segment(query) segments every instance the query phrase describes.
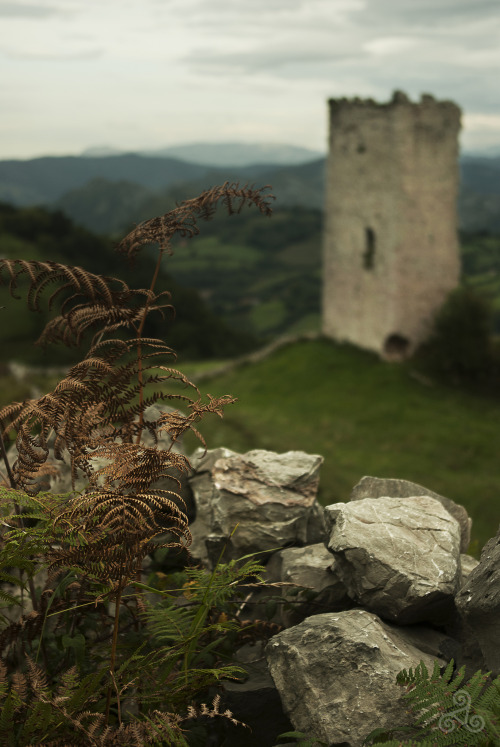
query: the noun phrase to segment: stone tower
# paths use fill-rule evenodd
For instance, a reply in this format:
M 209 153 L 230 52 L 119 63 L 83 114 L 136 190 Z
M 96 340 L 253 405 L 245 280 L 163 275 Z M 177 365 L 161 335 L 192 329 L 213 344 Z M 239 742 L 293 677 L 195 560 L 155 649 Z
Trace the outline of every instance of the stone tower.
M 451 101 L 436 101 L 432 96 L 423 95 L 419 103 L 412 103 L 402 92 L 396 92 L 388 104 L 378 104 L 372 100 L 330 99 L 330 133 L 326 183 L 323 288 L 323 333 L 339 341 L 346 341 L 376 352 L 387 358 L 401 358 L 411 354 L 428 333 L 433 316 L 459 281 L 460 267 L 457 231 L 458 153 L 458 136 L 461 110 Z

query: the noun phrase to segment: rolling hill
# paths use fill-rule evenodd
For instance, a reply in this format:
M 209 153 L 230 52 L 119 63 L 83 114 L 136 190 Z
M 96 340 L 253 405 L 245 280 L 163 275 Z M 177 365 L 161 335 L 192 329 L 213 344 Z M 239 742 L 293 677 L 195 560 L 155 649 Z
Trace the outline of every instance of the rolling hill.
M 500 416 L 500 401 L 444 386 L 418 376 L 411 361 L 399 366 L 379 360 L 376 355 L 324 339 L 292 343 L 274 352 L 263 360 L 203 379 L 200 388 L 216 396 L 228 393 L 238 398 L 238 402 L 225 410 L 224 420 L 206 418 L 199 427 L 211 449 L 222 445 L 239 452 L 260 448 L 281 452 L 299 450 L 323 455 L 325 461 L 321 469 L 320 500 L 323 505 L 348 500 L 352 487 L 365 475 L 407 479 L 429 488 L 465 506 L 473 520 L 473 551 L 477 551 L 497 530 L 500 518 L 498 440 Z M 196 366 L 184 370 L 196 380 Z
M 44 157 L 25 161 L 0 161 L 0 201 L 18 205 L 57 205 L 80 223 L 92 230 L 107 233 L 125 230 L 129 225 L 155 214 L 146 212 L 153 194 L 171 203 L 194 195 L 215 184 L 231 181 L 271 184 L 279 207 L 298 206 L 323 210 L 325 159 L 319 158 L 303 163 L 279 164 L 279 151 L 269 155 L 275 160 L 267 163 L 247 163 L 250 156 L 242 144 L 239 151 L 234 144 L 220 155 L 226 159 L 233 153 L 234 165 L 224 163 L 217 167 L 207 164 L 206 148 L 203 152 L 205 164 L 160 155 L 120 154 L 101 156 Z M 485 231 L 500 232 L 500 157 L 484 157 L 465 155 L 460 159 L 461 187 L 458 206 L 461 230 L 471 232 Z M 189 159 L 197 151 L 191 149 Z M 256 159 L 260 152 L 253 151 Z M 220 157 L 214 152 L 213 159 Z M 124 226 L 124 212 L 127 222 Z

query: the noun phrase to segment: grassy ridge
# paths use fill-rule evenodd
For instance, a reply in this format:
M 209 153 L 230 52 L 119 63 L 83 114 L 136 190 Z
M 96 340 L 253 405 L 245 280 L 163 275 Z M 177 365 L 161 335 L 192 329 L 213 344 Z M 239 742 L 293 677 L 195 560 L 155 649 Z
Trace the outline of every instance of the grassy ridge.
M 265 360 L 203 382 L 200 386 L 202 393 L 231 394 L 240 400 L 227 408 L 223 421 L 215 417 L 205 419 L 200 427 L 209 447 L 225 446 L 241 453 L 258 447 L 279 452 L 295 450 L 321 454 L 325 460 L 322 467 L 319 499 L 324 505 L 349 499 L 350 491 L 363 475 L 403 478 L 414 481 L 448 497 L 465 506 L 473 520 L 471 552 L 476 555 L 485 542 L 496 533 L 500 520 L 500 461 L 498 457 L 500 429 L 500 401 L 436 385 L 431 387 L 414 377 L 410 364 L 390 364 L 379 360 L 376 356 L 347 345 L 338 345 L 326 340 L 297 343 L 281 349 Z M 13 386 L 12 377 L 0 374 L 0 406 L 49 391 L 57 384 L 58 377 L 32 376 Z M 182 357 L 177 364 L 185 373 L 196 378 L 196 372 L 209 370 L 215 363 L 183 364 Z M 193 439 L 185 445 L 192 450 L 200 444 Z
M 383 363 L 375 356 L 351 347 L 320 340 L 300 343 L 280 350 L 266 360 L 204 383 L 201 389 L 214 395 L 229 393 L 239 398 L 239 402 L 226 410 L 224 419 L 207 419 L 200 428 L 210 447 L 223 446 L 239 451 L 262 448 L 278 451 L 299 450 L 324 455 L 319 499 L 324 504 L 348 500 L 350 491 L 363 475 L 403 478 L 417 482 L 464 505 L 474 521 L 472 551 L 476 553 L 497 530 L 500 520 L 500 462 L 498 458 L 498 444 L 500 432 L 500 402 L 442 387 L 426 385 L 413 377 L 411 366 Z

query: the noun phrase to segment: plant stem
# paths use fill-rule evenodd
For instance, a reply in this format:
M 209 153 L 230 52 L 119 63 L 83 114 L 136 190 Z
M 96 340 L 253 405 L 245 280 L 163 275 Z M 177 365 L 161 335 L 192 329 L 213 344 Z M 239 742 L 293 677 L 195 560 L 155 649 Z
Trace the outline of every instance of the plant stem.
M 6 468 L 11 488 L 16 491 L 16 485 L 7 455 L 2 435 L 0 435 L 0 449 Z M 33 579 L 29 576 L 28 582 L 33 611 L 38 611 L 38 607 Z M 19 518 L 19 526 L 24 530 L 25 528 L 21 513 L 21 509 L 18 503 L 14 501 L 14 509 Z
M 204 624 L 211 607 L 211 602 L 209 599 L 209 594 L 215 581 L 218 569 L 228 545 L 229 541 L 239 525 L 239 522 L 234 528 L 225 543 L 221 551 L 218 559 L 211 573 L 209 581 L 205 588 L 204 593 L 196 614 L 191 624 L 188 636 L 189 643 L 184 655 L 184 661 L 183 665 L 185 682 L 188 683 L 188 670 L 196 649 L 197 644 L 203 629 Z
M 0 449 L 3 460 L 5 464 L 10 483 L 11 487 L 15 489 L 15 483 L 7 455 L 4 442 L 2 437 L 0 434 Z
M 150 300 L 148 296 L 139 326 L 136 331 L 137 341 L 138 375 L 138 379 L 140 387 L 139 392 L 139 402 L 141 407 L 139 415 L 139 429 L 136 442 L 138 445 L 141 439 L 143 423 L 144 422 L 143 411 L 144 394 L 142 358 L 142 351 L 141 338 L 149 308 Z M 149 290 L 150 294 L 153 294 L 160 268 L 163 254 L 163 250 L 160 249 L 155 269 Z
M 114 673 L 116 656 L 118 632 L 119 628 L 119 619 L 121 599 L 123 588 L 122 576 L 120 574 L 119 583 L 119 587 L 115 604 L 115 615 L 110 662 L 110 674 L 112 679 L 114 680 Z M 105 721 L 105 725 L 108 725 L 111 700 L 111 692 L 112 688 L 110 683 L 108 687 L 106 704 Z

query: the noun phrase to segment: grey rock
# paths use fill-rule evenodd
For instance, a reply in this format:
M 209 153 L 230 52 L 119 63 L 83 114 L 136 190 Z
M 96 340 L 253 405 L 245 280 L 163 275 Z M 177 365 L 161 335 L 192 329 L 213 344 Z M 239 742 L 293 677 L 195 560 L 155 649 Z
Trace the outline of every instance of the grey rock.
M 401 630 L 383 622 L 374 614 L 358 609 L 348 611 L 316 615 L 308 618 L 298 625 L 275 635 L 266 647 L 266 655 L 270 671 L 281 697 L 284 709 L 296 729 L 311 737 L 332 744 L 344 742 L 352 747 L 361 747 L 363 741 L 374 728 L 386 728 L 408 724 L 407 705 L 402 699 L 402 690 L 396 683 L 396 674 L 404 668 L 416 667 L 422 659 L 432 670 L 433 657 L 416 647 Z
M 316 498 L 319 479 L 319 469 L 323 460 L 321 456 L 295 452 L 280 454 L 263 450 L 253 450 L 243 455 L 224 449 L 218 449 L 203 456 L 198 452 L 190 459 L 196 472 L 190 480 L 196 504 L 196 519 L 191 528 L 193 543 L 191 547 L 194 556 L 213 565 L 214 559 L 205 544 L 206 537 L 213 546 L 217 546 L 217 538 L 226 545 L 225 559 L 238 558 L 250 552 L 270 552 L 288 545 L 302 545 L 323 540 L 325 536 L 323 510 Z
M 462 553 L 466 553 L 470 542 L 472 522 L 465 508 L 446 497 L 440 495 L 429 489 L 415 483 L 406 480 L 391 478 L 379 478 L 365 475 L 353 489 L 350 497 L 350 501 L 361 500 L 367 498 L 391 497 L 410 498 L 420 495 L 426 495 L 439 501 L 444 507 L 459 523 L 461 532 L 461 542 L 460 549 Z
M 456 597 L 456 605 L 472 635 L 477 642 L 483 656 L 486 667 L 496 675 L 500 674 L 500 528 L 495 537 L 489 540 L 483 549 L 479 563 L 472 571 Z
M 337 560 L 336 570 L 345 585 L 349 595 L 355 602 L 387 619 L 406 624 L 429 620 L 439 621 L 453 611 L 453 599 L 460 582 L 460 533 L 458 523 L 435 499 L 425 496 L 416 496 L 410 501 L 400 498 L 364 499 L 347 504 L 341 503 L 325 507 L 325 518 L 330 528 L 328 547 Z
M 337 562 L 322 542 L 300 548 L 287 548 L 273 554 L 266 566 L 266 580 L 272 582 L 281 582 L 294 584 L 305 589 L 297 594 L 298 587 L 282 587 L 281 592 L 283 603 L 280 607 L 280 613 L 277 618 L 277 622 L 287 627 L 297 624 L 307 617 L 316 614 L 349 609 L 353 604 L 346 591 L 345 585 L 335 571 Z

